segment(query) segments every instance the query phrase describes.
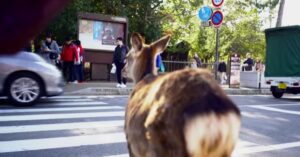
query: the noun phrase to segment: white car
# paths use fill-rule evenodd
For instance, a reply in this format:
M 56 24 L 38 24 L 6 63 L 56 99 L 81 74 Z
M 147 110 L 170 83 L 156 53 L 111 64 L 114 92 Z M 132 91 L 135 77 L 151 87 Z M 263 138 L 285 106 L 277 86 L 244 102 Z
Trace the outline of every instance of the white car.
M 33 105 L 41 96 L 54 96 L 59 95 L 63 93 L 63 89 L 64 83 L 63 79 L 62 74 L 55 66 L 47 62 L 38 55 L 30 52 L 20 52 L 14 55 L 0 55 L 0 96 L 7 96 L 10 101 L 13 105 L 22 105 L 20 106 Z

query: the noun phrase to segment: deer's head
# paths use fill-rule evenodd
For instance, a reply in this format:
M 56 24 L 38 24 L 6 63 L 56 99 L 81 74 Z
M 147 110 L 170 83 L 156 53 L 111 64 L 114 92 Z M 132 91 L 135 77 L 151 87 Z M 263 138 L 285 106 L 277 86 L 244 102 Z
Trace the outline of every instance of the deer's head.
M 155 65 L 156 56 L 164 51 L 170 39 L 170 35 L 165 36 L 149 45 L 145 44 L 143 39 L 140 34 L 136 33 L 133 33 L 131 37 L 131 43 L 132 47 L 131 49 L 127 55 L 127 66 L 126 70 L 128 71 L 129 75 L 129 77 L 133 79 L 134 83 L 136 83 L 143 79 L 147 74 L 150 74 L 157 75 L 157 73 Z

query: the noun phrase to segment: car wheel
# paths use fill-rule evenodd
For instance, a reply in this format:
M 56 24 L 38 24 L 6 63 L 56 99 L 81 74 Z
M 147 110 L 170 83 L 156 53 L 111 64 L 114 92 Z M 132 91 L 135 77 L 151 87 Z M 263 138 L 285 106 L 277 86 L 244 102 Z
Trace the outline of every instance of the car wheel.
M 8 95 L 9 100 L 14 104 L 12 105 L 23 106 L 27 106 L 32 105 L 40 98 L 42 91 L 42 84 L 39 78 L 36 76 L 32 74 L 27 73 L 24 73 L 15 75 L 11 78 L 10 78 L 7 89 Z
M 278 98 L 278 99 L 282 97 L 284 93 L 285 92 L 272 91 L 272 93 L 273 97 Z

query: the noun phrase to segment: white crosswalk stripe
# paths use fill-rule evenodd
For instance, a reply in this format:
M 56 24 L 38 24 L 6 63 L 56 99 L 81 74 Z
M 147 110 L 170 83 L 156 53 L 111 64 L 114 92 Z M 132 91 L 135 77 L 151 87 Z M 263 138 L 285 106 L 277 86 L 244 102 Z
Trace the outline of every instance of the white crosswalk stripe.
M 33 109 L 14 109 L 0 110 L 0 114 L 3 113 L 18 113 L 35 112 L 45 112 L 62 111 L 78 111 L 85 110 L 83 111 L 92 110 L 97 110 L 114 109 L 123 109 L 123 107 L 119 106 L 99 106 L 95 107 L 75 107 L 77 108 L 72 107 L 56 108 L 49 108 Z
M 71 147 L 82 146 L 91 145 L 106 144 L 117 143 L 126 142 L 125 136 L 124 133 L 114 133 L 112 134 L 92 135 L 86 136 L 64 137 L 55 138 L 35 139 L 26 140 L 6 141 L 0 141 L 0 153 L 16 152 L 23 151 L 41 150 L 46 149 L 62 148 Z
M 20 133 L 29 132 L 48 131 L 66 130 L 77 129 L 81 129 L 96 128 L 100 128 L 102 129 L 107 128 L 122 127 L 124 123 L 124 121 L 122 120 L 118 120 L 114 121 L 110 121 L 94 122 L 83 122 L 71 123 L 51 124 L 45 124 L 33 125 L 13 126 L 9 126 L 1 127 L 0 125 L 0 134 L 7 133 Z
M 6 121 L 19 121 L 38 120 L 42 120 L 61 119 L 67 119 L 82 118 L 86 118 L 101 117 L 105 117 L 120 116 L 124 116 L 124 111 L 116 111 L 114 112 L 99 112 L 81 113 L 69 113 L 51 114 L 44 114 L 32 115 L 28 115 L 26 116 L 22 115 L 10 116 L 12 115 L 6 116 L 2 116 L 0 120 L 0 122 Z

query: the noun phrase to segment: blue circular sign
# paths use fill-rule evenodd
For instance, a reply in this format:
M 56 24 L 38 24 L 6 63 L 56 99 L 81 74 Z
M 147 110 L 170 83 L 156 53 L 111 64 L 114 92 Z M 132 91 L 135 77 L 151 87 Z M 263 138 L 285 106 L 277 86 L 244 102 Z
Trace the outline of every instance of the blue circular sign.
M 223 20 L 223 15 L 221 11 L 217 11 L 213 13 L 215 14 L 212 15 L 212 24 L 216 26 L 220 26 L 218 25 L 222 24 Z
M 198 17 L 199 17 L 201 21 L 206 21 L 210 20 L 210 19 L 212 15 L 212 9 L 210 7 L 206 6 L 205 6 L 201 8 L 200 8 L 198 12 Z

